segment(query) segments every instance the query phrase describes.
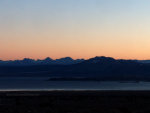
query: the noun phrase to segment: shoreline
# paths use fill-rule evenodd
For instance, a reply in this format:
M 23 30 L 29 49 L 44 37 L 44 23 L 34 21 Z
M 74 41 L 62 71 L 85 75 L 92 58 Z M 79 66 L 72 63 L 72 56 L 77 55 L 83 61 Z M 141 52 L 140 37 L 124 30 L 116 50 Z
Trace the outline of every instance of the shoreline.
M 95 94 L 99 95 L 100 93 L 100 95 L 105 93 L 106 94 L 111 94 L 109 95 L 114 94 L 118 94 L 116 95 L 120 94 L 124 94 L 122 95 L 126 94 L 130 96 L 130 94 L 134 94 L 137 95 L 141 94 L 145 94 L 147 95 L 148 93 L 150 98 L 150 90 L 0 90 L 0 95 L 3 94 L 14 94 L 19 95 L 23 93 L 24 94 L 28 94 L 26 95 L 31 94 L 35 95 L 33 94 L 40 95 L 47 95 L 51 96 L 51 94 L 80 94 L 78 95 L 83 94 L 87 95 L 89 94 L 93 95 L 92 94 L 96 95 Z
M 150 92 L 150 90 L 148 90 L 142 89 L 144 90 L 140 90 L 134 89 L 136 90 L 130 89 L 132 90 L 128 89 L 120 89 L 122 90 L 118 89 L 111 89 L 113 90 L 107 89 L 36 89 L 38 90 L 34 89 L 7 89 L 9 90 L 3 89 L 5 90 L 1 89 L 0 92 L 0 93 L 3 92 Z

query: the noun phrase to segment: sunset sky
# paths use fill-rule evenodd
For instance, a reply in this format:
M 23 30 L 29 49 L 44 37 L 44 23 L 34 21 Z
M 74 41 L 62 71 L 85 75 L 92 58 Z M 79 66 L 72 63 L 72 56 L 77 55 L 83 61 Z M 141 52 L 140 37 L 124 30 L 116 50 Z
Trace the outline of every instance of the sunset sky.
M 0 0 L 0 59 L 2 60 L 21 59 L 26 58 L 43 59 L 48 56 L 54 59 L 69 56 L 73 58 L 88 58 L 98 56 L 107 56 L 116 58 L 133 59 L 150 59 L 150 0 Z

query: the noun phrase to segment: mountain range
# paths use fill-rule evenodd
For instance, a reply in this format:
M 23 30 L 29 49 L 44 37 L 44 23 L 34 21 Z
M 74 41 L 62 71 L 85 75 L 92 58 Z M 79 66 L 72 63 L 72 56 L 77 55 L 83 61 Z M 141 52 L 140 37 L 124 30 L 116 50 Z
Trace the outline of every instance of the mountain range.
M 3 65 L 7 66 L 5 65 L 9 66 L 8 65 L 14 66 L 18 66 L 33 65 L 57 65 L 55 64 L 62 65 L 67 65 L 79 63 L 85 60 L 83 59 L 75 59 L 75 60 L 70 57 L 66 57 L 54 60 L 49 57 L 46 58 L 42 60 L 38 60 L 40 59 L 36 60 L 28 58 L 24 58 L 23 60 L 14 60 L 4 61 L 0 60 L 0 65 L 2 66 Z
M 54 60 L 47 58 L 43 60 L 38 60 L 26 59 L 18 61 L 1 61 L 0 70 L 0 76 L 17 76 L 22 77 L 20 76 L 26 77 L 24 76 L 41 77 L 47 77 L 54 78 L 50 80 L 79 80 L 77 79 L 84 80 L 99 80 L 104 81 L 108 80 L 108 81 L 112 80 L 117 81 L 150 81 L 150 63 L 143 63 L 143 61 L 133 60 L 116 59 L 109 57 L 99 56 L 101 57 L 97 57 L 91 58 L 87 60 L 82 59 L 74 60 L 72 58 L 68 57 L 60 59 Z
M 29 58 L 25 58 L 22 60 L 10 60 L 6 61 L 0 60 L 0 66 L 24 66 L 29 65 L 27 66 L 32 65 L 68 65 L 80 63 L 87 60 L 83 59 L 73 59 L 70 57 L 66 57 L 58 59 L 55 59 L 55 60 L 49 57 L 48 57 L 42 60 L 38 59 L 38 60 L 31 59 Z M 150 63 L 150 60 L 133 60 L 131 61 L 136 61 L 140 63 Z M 103 57 L 102 55 L 101 59 Z

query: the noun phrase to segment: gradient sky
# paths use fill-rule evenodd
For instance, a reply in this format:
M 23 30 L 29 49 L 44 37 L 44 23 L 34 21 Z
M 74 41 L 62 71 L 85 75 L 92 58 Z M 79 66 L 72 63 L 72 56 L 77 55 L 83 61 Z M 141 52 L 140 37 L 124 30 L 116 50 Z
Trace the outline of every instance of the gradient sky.
M 21 59 L 25 57 L 37 59 L 37 58 L 42 59 L 48 56 L 55 59 L 61 57 L 70 56 L 74 58 L 87 58 L 97 56 L 108 56 L 116 58 L 135 59 L 150 59 L 150 0 L 0 0 L 0 59 L 4 60 L 17 59 Z

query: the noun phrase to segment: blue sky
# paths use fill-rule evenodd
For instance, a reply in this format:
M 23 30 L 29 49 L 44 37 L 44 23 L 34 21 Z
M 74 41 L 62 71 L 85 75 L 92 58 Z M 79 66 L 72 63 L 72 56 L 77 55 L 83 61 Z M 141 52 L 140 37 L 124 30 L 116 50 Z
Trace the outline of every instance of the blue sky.
M 1 47 L 0 50 L 1 54 L 0 59 L 20 59 L 25 57 L 38 58 L 43 58 L 49 56 L 55 58 L 70 56 L 74 58 L 87 58 L 95 56 L 111 56 L 116 58 L 149 59 L 150 57 L 150 53 L 146 52 L 150 50 L 149 42 L 150 44 L 150 20 L 150 6 L 149 8 L 150 2 L 149 0 L 0 0 L 0 43 Z

